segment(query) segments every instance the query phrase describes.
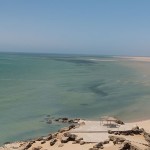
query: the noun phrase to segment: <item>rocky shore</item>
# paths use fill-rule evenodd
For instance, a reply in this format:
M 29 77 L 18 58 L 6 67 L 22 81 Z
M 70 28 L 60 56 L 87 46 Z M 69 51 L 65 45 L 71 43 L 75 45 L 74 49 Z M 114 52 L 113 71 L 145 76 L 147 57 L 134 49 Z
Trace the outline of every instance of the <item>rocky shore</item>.
M 7 143 L 1 147 L 0 146 L 0 150 L 58 150 L 56 149 L 63 150 L 70 150 L 68 149 L 77 150 L 75 149 L 84 150 L 98 150 L 102 149 L 107 150 L 150 150 L 150 120 L 133 123 L 124 123 L 120 121 L 117 123 L 120 127 L 113 127 L 107 126 L 106 128 L 105 124 L 101 125 L 100 126 L 99 121 L 89 121 L 78 119 L 71 119 L 64 117 L 65 118 L 61 118 L 55 119 L 56 122 L 67 123 L 71 123 L 68 126 L 60 129 L 56 132 L 52 134 L 48 134 L 47 136 L 38 137 L 38 138 L 23 142 Z

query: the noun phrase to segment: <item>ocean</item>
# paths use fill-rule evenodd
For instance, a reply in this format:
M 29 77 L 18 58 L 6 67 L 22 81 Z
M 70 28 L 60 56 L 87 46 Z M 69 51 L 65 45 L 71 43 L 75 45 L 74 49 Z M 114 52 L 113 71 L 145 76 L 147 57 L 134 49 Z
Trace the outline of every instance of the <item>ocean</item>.
M 43 54 L 9 53 L 0 53 L 0 145 L 7 141 L 11 142 L 19 140 L 25 140 L 50 133 L 58 130 L 63 125 L 58 123 L 47 124 L 45 120 L 48 114 L 52 118 L 64 117 L 89 119 L 98 121 L 101 116 L 106 115 L 116 116 L 120 118 L 124 121 L 133 121 L 143 119 L 149 119 L 150 108 L 149 110 L 150 102 L 150 81 L 149 62 L 141 62 L 131 61 L 117 57 L 110 56 L 68 55 Z

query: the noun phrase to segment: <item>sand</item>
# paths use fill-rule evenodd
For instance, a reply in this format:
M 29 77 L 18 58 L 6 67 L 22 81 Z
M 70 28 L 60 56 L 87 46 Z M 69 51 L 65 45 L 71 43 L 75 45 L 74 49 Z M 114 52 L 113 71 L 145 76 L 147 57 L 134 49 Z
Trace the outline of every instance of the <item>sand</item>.
M 150 62 L 150 57 L 128 57 L 120 56 L 116 56 L 114 57 L 119 58 L 127 60 L 135 61 L 146 62 Z

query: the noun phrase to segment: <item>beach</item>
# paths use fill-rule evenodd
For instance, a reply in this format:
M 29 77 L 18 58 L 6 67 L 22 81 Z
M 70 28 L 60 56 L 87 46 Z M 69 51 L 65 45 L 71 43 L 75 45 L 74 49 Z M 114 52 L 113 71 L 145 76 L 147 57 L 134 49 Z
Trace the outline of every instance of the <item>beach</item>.
M 150 133 L 150 120 L 141 121 L 137 122 L 127 123 L 116 128 L 109 127 L 104 126 L 105 122 L 103 125 L 98 121 L 81 120 L 78 122 L 78 126 L 77 128 L 73 128 L 70 130 L 64 131 L 67 129 L 65 128 L 64 128 L 58 132 L 53 134 L 55 137 L 50 139 L 49 137 L 50 135 L 44 137 L 40 137 L 37 139 L 33 139 L 26 142 L 18 142 L 7 144 L 2 147 L 0 147 L 0 150 L 16 150 L 14 149 L 21 150 L 41 150 L 71 150 L 69 149 L 76 150 L 98 150 L 93 148 L 94 147 L 99 143 L 103 143 L 101 147 L 97 148 L 99 149 L 110 150 L 121 150 L 123 143 L 129 143 L 138 150 L 145 150 L 149 148 L 150 141 L 147 141 L 144 134 L 146 133 Z M 138 126 L 140 133 L 138 133 L 131 135 L 124 135 L 120 134 L 116 135 L 116 132 L 114 135 L 113 133 L 109 134 L 110 130 L 113 131 L 117 132 L 121 131 L 125 132 L 125 131 L 129 132 L 129 131 L 134 129 Z M 67 139 L 63 136 L 66 134 L 67 135 L 68 133 L 77 136 L 76 140 L 68 141 L 64 141 Z M 110 137 L 116 137 L 119 139 L 123 139 L 123 142 L 113 143 L 115 142 L 110 140 Z M 144 132 L 139 129 L 144 129 Z M 54 139 L 56 140 L 54 143 Z

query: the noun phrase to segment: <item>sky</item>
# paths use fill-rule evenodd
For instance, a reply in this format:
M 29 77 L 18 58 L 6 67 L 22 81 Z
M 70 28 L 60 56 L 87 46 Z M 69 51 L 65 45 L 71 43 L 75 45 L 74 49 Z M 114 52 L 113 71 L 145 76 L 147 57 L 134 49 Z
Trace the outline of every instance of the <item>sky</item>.
M 0 0 L 0 52 L 27 52 L 50 53 L 86 54 L 111 55 L 133 55 L 150 56 L 150 0 Z

